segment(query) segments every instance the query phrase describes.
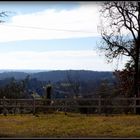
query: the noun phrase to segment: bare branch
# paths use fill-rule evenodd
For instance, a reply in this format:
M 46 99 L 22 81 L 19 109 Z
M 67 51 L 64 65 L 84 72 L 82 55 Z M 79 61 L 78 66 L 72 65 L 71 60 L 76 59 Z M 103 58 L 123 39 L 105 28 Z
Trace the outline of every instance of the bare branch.
M 0 12 L 0 18 L 7 17 L 8 16 L 7 12 L 8 14 L 8 11 L 2 11 L 4 12 Z M 6 22 L 4 20 L 0 19 L 0 23 Z
M 119 6 L 116 5 L 116 7 L 119 12 L 122 16 L 123 18 L 124 26 L 132 33 L 134 40 L 136 40 L 136 36 L 134 32 L 132 27 L 130 26 L 132 26 L 131 23 L 130 19 L 129 21 L 125 14 L 125 11 L 123 7 Z M 128 25 L 129 23 L 130 25 Z

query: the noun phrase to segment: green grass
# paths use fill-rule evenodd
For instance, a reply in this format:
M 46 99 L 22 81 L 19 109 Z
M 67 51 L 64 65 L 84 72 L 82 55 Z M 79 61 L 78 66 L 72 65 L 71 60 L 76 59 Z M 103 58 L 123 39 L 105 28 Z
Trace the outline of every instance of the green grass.
M 122 115 L 110 116 L 88 115 L 72 114 L 68 113 L 68 115 L 64 115 L 64 113 L 59 113 L 55 114 L 42 114 L 38 116 L 40 117 L 36 117 L 32 115 L 10 115 L 6 116 L 0 115 L 0 137 L 22 137 L 20 138 L 29 137 L 27 138 L 36 137 L 42 137 L 65 138 L 86 137 L 118 137 L 116 138 L 123 137 L 127 138 L 130 137 L 140 137 L 140 116 L 136 115 Z

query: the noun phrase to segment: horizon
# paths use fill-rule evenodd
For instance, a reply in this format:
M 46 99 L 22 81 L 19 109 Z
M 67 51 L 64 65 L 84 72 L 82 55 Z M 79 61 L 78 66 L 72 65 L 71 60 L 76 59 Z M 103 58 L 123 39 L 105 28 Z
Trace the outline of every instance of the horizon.
M 60 69 L 53 69 L 49 70 L 45 69 L 44 70 L 36 69 L 0 69 L 0 73 L 7 72 L 29 72 L 27 71 L 32 72 L 44 72 L 57 71 L 86 71 L 99 72 L 115 72 L 113 71 L 97 71 L 93 70 L 81 69 L 62 69 L 64 70 Z

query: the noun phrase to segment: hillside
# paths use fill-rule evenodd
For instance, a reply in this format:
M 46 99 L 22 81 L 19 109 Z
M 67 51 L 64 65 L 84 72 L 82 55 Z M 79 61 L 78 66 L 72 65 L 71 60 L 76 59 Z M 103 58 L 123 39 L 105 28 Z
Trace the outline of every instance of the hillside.
M 20 71 L 21 72 L 17 71 L 5 72 L 0 73 L 0 80 L 2 80 L 6 78 L 10 78 L 13 77 L 18 80 L 23 79 L 28 75 L 32 76 L 30 77 L 32 78 L 36 78 L 41 81 L 46 81 L 51 80 L 49 81 L 56 82 L 66 80 L 69 78 L 67 77 L 72 77 L 74 80 L 74 78 L 84 81 L 82 80 L 87 81 L 89 81 L 95 79 L 93 80 L 100 79 L 112 79 L 113 77 L 113 73 L 111 72 L 102 72 L 94 71 L 78 70 L 58 70 L 54 71 L 50 71 L 38 72 L 33 73 L 29 72 L 29 73 L 22 71 L 24 72 Z
M 57 70 L 55 71 L 51 71 L 37 72 L 31 73 L 31 70 L 29 73 L 20 71 L 9 71 L 0 73 L 0 95 L 1 97 L 5 96 L 10 97 L 14 97 L 18 95 L 18 98 L 30 98 L 30 94 L 34 91 L 35 92 L 42 96 L 46 93 L 45 92 L 43 88 L 50 80 L 53 86 L 53 97 L 56 98 L 64 98 L 66 94 L 67 95 L 73 96 L 76 94 L 80 94 L 85 96 L 96 93 L 101 86 L 103 81 L 106 81 L 108 85 L 112 87 L 116 82 L 116 80 L 112 72 L 100 72 L 96 71 L 76 70 Z M 109 94 L 109 92 L 106 93 Z

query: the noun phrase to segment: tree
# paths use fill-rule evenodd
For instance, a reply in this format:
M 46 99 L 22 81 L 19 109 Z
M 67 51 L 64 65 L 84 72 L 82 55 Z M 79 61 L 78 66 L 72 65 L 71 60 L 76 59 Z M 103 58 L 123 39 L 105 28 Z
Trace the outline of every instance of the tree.
M 6 80 L 9 82 L 3 86 L 0 87 L 0 98 L 3 98 L 4 95 L 6 98 L 23 98 L 25 96 L 24 93 L 24 87 L 22 81 L 18 81 L 13 77 L 10 78 Z M 4 81 L 3 82 L 4 84 Z
M 109 97 L 112 95 L 113 95 L 112 92 L 112 87 L 107 79 L 103 79 L 102 81 L 101 79 L 101 82 L 99 86 L 97 92 L 99 93 L 97 94 L 104 98 Z
M 137 96 L 138 98 L 138 89 L 140 85 L 138 85 L 140 81 L 140 32 L 140 2 L 136 1 L 116 1 L 112 2 L 105 2 L 101 10 L 101 18 L 102 16 L 101 25 L 101 33 L 103 41 L 103 43 L 101 47 L 106 53 L 106 57 L 110 59 L 107 60 L 113 60 L 114 58 L 118 58 L 121 56 L 129 56 L 132 61 L 134 65 L 133 87 L 133 94 Z
M 7 16 L 7 11 L 3 11 L 1 12 L 0 13 L 0 18 L 7 17 L 8 15 Z M 5 21 L 1 19 L 0 22 L 1 23 L 5 22 Z
M 78 72 L 75 73 L 75 74 L 70 71 L 67 71 L 66 74 L 67 78 L 67 82 L 69 86 L 70 87 L 72 92 L 76 98 L 79 96 L 80 96 L 80 91 L 81 83 L 80 78 Z
M 133 95 L 133 91 L 134 75 L 134 67 L 133 60 L 132 62 L 131 60 L 127 62 L 125 66 L 125 69 L 124 69 L 120 71 L 121 70 L 116 70 L 114 73 L 114 74 L 116 77 L 118 81 L 118 84 L 117 85 L 120 92 L 123 96 L 128 97 L 132 97 Z

